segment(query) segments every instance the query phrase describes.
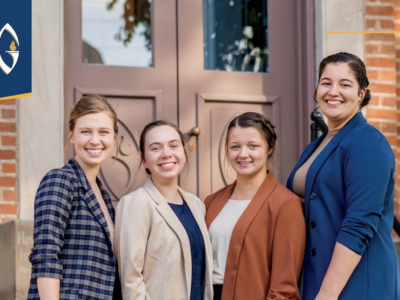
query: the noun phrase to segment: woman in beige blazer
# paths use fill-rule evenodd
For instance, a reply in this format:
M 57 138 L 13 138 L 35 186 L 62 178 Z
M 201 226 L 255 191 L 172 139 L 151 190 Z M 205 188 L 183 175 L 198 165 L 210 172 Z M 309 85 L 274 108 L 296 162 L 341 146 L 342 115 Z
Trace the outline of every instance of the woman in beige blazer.
M 212 285 L 212 253 L 210 241 L 204 219 L 205 209 L 203 202 L 195 196 L 182 190 L 178 186 L 178 177 L 187 160 L 184 136 L 175 125 L 165 121 L 156 121 L 149 124 L 143 129 L 140 139 L 140 147 L 142 163 L 150 177 L 143 187 L 123 197 L 120 201 L 116 210 L 115 237 L 115 247 L 120 273 L 123 298 L 129 300 L 190 300 L 212 300 L 213 296 Z

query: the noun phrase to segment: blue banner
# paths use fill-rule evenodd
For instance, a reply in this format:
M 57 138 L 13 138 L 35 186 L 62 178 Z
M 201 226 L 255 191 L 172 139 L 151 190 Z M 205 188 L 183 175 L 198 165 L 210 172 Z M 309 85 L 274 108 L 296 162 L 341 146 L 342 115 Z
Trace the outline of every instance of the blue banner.
M 32 90 L 32 5 L 31 0 L 12 0 L 8 1 L 0 1 L 0 100 L 25 97 L 31 96 Z

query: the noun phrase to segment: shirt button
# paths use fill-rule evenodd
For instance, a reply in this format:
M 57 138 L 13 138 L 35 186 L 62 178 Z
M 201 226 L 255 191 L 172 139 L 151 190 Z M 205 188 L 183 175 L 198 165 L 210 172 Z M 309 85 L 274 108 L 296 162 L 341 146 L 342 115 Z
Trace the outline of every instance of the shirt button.
M 366 244 L 367 246 L 367 239 L 364 238 L 362 241 L 362 243 Z
M 317 197 L 318 196 L 314 193 L 313 192 L 310 196 L 311 201 L 312 200 L 315 200 Z
M 316 226 L 316 222 L 314 221 L 313 220 L 310 224 L 311 228 L 315 228 Z
M 360 250 L 361 249 L 364 247 L 361 243 L 359 246 Z
M 313 249 L 311 251 L 311 256 L 315 256 L 316 255 L 316 251 L 317 250 Z

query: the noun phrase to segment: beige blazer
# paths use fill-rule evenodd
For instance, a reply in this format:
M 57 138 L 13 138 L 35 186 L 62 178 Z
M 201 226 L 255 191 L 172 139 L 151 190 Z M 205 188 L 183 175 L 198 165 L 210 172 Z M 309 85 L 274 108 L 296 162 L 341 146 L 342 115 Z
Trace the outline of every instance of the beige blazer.
M 167 202 L 149 178 L 143 187 L 123 197 L 116 208 L 115 235 L 115 252 L 119 267 L 123 299 L 128 300 L 190 300 L 192 268 L 190 244 L 188 236 L 184 227 Z M 195 196 L 182 190 L 178 187 L 179 192 L 189 207 L 202 233 L 205 246 L 205 261 L 204 300 L 213 300 L 212 275 L 212 250 L 207 228 L 204 220 L 205 212 L 205 207 L 202 201 Z

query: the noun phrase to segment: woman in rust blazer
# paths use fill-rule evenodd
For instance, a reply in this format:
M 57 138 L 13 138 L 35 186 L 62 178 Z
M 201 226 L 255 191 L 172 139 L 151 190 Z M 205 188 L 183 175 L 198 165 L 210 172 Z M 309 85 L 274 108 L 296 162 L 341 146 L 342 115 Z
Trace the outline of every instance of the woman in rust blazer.
M 257 300 L 272 299 L 276 300 L 293 299 L 300 299 L 297 283 L 303 262 L 306 230 L 302 206 L 300 199 L 278 182 L 267 168 L 268 159 L 272 157 L 275 147 L 276 136 L 273 125 L 261 114 L 248 112 L 234 118 L 228 126 L 226 141 L 226 154 L 232 167 L 237 175 L 237 180 L 232 184 L 207 197 L 205 201 L 206 209 L 206 223 L 209 229 L 212 244 L 214 260 L 213 280 L 214 288 L 214 300 L 242 300 L 246 299 Z

